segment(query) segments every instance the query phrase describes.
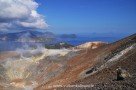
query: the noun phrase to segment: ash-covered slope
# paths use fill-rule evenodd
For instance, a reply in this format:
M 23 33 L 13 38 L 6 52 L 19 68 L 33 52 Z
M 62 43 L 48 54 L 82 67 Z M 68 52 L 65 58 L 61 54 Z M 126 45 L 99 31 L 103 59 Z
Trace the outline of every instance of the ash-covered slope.
M 75 90 L 86 89 L 91 90 L 89 89 L 95 90 L 100 89 L 105 90 L 114 89 L 129 90 L 127 89 L 134 90 L 136 89 L 136 69 L 135 71 L 136 65 L 136 34 L 135 34 L 131 36 L 111 44 L 105 45 L 98 48 L 92 50 L 92 49 L 85 51 L 81 53 L 75 57 L 69 60 L 68 60 L 65 71 L 59 74 L 58 76 L 54 77 L 47 82 L 40 85 L 36 88 L 34 89 L 38 90 L 53 89 L 55 88 L 59 90 Z M 118 67 L 127 69 L 128 70 L 124 70 L 130 75 L 123 74 L 121 75 L 127 76 L 122 80 L 117 80 L 117 69 L 120 68 Z M 76 85 L 71 87 L 70 86 L 70 85 Z M 87 85 L 87 87 L 83 87 L 86 85 Z

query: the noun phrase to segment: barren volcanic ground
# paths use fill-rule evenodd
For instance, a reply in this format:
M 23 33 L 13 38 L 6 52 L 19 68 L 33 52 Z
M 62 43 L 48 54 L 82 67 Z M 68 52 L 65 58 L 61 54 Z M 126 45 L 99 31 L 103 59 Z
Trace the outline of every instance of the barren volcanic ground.
M 112 90 L 117 89 L 126 90 L 130 89 L 131 90 L 135 90 L 136 88 L 136 54 L 136 34 L 133 35 L 113 43 L 109 44 L 104 43 L 98 44 L 99 46 L 97 47 L 97 44 L 90 43 L 83 45 L 80 45 L 80 48 L 60 49 L 46 49 L 28 50 L 24 50 L 20 49 L 15 51 L 16 52 L 4 52 L 0 53 L 0 90 L 51 90 L 55 89 L 60 90 L 78 90 L 82 89 L 95 90 Z M 116 69 L 119 67 L 124 68 L 130 75 L 130 77 L 127 77 L 123 80 L 117 80 L 116 78 L 117 74 L 116 73 Z M 87 48 L 85 45 L 89 46 Z M 92 45 L 96 45 L 96 46 L 92 46 Z
M 6 90 L 32 90 L 37 86 L 40 84 L 48 82 L 50 79 L 58 75 L 65 70 L 66 66 L 66 61 L 80 53 L 79 52 L 79 50 L 61 49 L 48 49 L 40 48 L 42 49 L 31 50 L 27 50 L 19 49 L 13 52 L 1 52 L 0 55 L 0 83 L 1 89 Z
M 130 89 L 135 90 L 136 88 L 136 75 L 136 69 L 135 71 L 136 65 L 136 34 L 118 41 L 107 45 L 104 45 L 98 48 L 94 49 L 89 49 L 74 57 L 70 59 L 67 63 L 67 69 L 62 73 L 58 76 L 53 78 L 53 79 L 46 83 L 41 85 L 34 89 L 40 90 L 49 89 L 55 88 L 59 90 L 73 90 L 86 89 L 91 90 L 89 89 L 96 90 L 100 89 L 105 90 L 105 89 L 109 90 L 116 89 L 126 90 Z M 129 74 L 130 72 L 130 77 L 126 78 L 123 80 L 118 81 L 116 78 L 117 78 L 116 69 L 119 67 L 126 69 Z

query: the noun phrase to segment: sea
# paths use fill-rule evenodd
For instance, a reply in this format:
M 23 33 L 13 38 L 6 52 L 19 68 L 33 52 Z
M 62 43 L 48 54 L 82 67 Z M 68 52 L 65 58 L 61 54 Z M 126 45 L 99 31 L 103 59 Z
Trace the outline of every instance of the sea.
M 75 38 L 63 38 L 62 40 L 62 38 L 58 40 L 56 40 L 58 41 L 54 43 L 61 42 L 65 42 L 75 46 L 88 42 L 99 41 L 110 43 L 114 42 L 122 38 L 123 37 L 104 37 L 106 36 L 101 37 L 95 36 L 96 37 L 82 36 L 78 36 Z M 40 48 L 43 47 L 44 49 L 45 44 L 48 44 L 44 42 L 22 42 L 8 41 L 0 41 L 0 52 L 5 51 L 12 51 L 16 50 L 20 48 L 28 49 L 28 48 L 32 47 L 32 49 L 36 48 Z M 54 44 L 53 42 L 52 44 Z

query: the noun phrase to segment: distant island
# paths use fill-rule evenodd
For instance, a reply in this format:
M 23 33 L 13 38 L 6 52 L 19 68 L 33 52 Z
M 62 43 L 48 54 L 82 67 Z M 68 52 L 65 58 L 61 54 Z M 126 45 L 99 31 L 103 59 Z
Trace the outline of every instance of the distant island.
M 59 36 L 62 38 L 77 38 L 77 35 L 75 34 L 63 34 Z
M 54 34 L 51 32 L 47 32 L 33 31 L 30 30 L 26 31 L 12 33 L 1 33 L 0 31 L 0 41 L 9 41 L 24 42 L 51 42 L 55 41 L 56 37 L 55 34 Z

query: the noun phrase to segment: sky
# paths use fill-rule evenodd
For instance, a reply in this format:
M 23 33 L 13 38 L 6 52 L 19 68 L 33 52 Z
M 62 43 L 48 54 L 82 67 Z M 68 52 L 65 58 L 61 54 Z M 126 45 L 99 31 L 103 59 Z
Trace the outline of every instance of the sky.
M 40 30 L 45 31 L 47 30 L 56 33 L 136 33 L 136 0 L 0 0 L 0 31 L 12 32 L 12 31 L 33 30 Z
M 54 32 L 59 33 L 102 33 L 112 32 L 123 33 L 135 33 L 136 31 L 136 0 L 36 0 L 40 5 L 38 9 L 38 12 L 44 15 L 46 20 L 49 25 L 49 27 L 48 29 Z

